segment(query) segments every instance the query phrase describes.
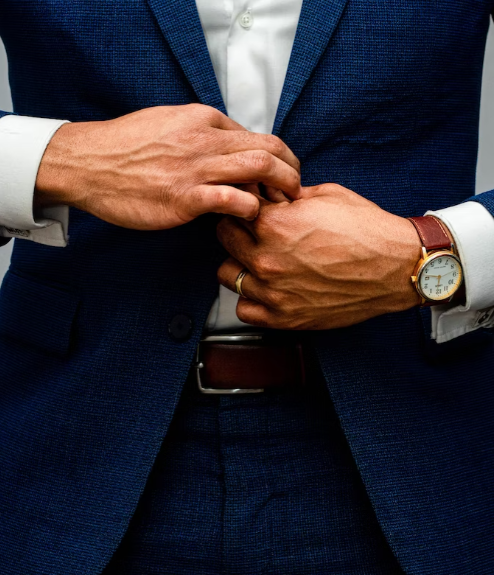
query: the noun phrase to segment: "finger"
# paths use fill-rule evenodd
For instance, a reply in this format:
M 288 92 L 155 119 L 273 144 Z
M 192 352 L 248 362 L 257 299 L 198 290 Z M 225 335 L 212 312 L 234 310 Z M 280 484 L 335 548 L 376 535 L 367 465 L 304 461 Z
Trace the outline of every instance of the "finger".
M 225 218 L 217 225 L 217 237 L 229 254 L 242 263 L 245 267 L 249 267 L 249 264 L 255 256 L 257 251 L 257 244 L 254 237 L 249 230 L 241 226 L 239 222 L 232 218 Z
M 279 138 L 271 134 L 261 134 L 250 131 L 218 110 L 209 106 L 198 105 L 194 105 L 196 111 L 209 126 L 226 132 L 222 147 L 226 144 L 225 153 L 231 153 L 252 150 L 264 150 L 284 161 L 300 173 L 300 163 L 298 159 L 286 144 Z
M 231 291 L 237 294 L 236 281 L 241 272 L 246 269 L 245 265 L 233 258 L 228 258 L 219 269 L 217 275 L 219 283 Z M 244 297 L 256 301 L 261 301 L 261 295 L 262 289 L 255 277 L 248 272 L 242 281 L 241 286 Z
M 276 329 L 278 325 L 276 316 L 263 305 L 251 299 L 239 298 L 236 310 L 237 316 L 242 322 L 259 327 Z
M 300 161 L 286 144 L 279 138 L 270 134 L 263 134 L 247 131 L 235 133 L 230 132 L 224 135 L 223 143 L 226 154 L 245 151 L 262 150 L 278 158 L 289 165 L 300 174 Z
M 247 131 L 242 125 L 234 121 L 221 111 L 211 106 L 194 103 L 186 105 L 197 120 L 204 124 L 213 128 L 224 130 Z
M 259 184 L 255 183 L 257 184 L 241 184 L 234 186 L 243 191 L 251 193 L 260 198 L 262 197 L 259 188 Z
M 193 195 L 193 201 L 188 203 L 187 207 L 188 211 L 193 218 L 206 213 L 219 213 L 234 216 L 251 220 L 255 219 L 259 210 L 259 198 L 253 194 L 231 186 L 219 185 L 203 185 L 195 188 Z
M 265 186 L 265 197 L 270 201 L 274 203 L 290 202 L 290 201 L 281 190 L 270 186 Z
M 300 176 L 295 169 L 275 156 L 263 150 L 251 150 L 225 155 L 221 157 L 216 156 L 207 161 L 205 168 L 210 183 L 230 184 L 234 182 L 240 184 L 261 182 L 267 186 L 271 186 L 280 189 L 291 199 L 297 199 L 301 193 Z
M 256 242 L 257 243 L 260 239 L 260 233 L 259 224 L 262 218 L 264 210 L 276 204 L 262 197 L 258 197 L 260 206 L 258 214 L 254 219 L 249 220 L 241 219 L 236 219 L 232 221 L 240 228 L 244 228 L 248 233 L 250 233 Z M 292 203 L 285 200 L 284 204 L 289 204 Z
M 214 112 L 211 112 L 211 116 L 209 120 L 209 125 L 214 128 L 227 131 L 231 131 L 248 132 L 248 130 L 240 124 L 236 122 L 220 111 L 213 108 Z

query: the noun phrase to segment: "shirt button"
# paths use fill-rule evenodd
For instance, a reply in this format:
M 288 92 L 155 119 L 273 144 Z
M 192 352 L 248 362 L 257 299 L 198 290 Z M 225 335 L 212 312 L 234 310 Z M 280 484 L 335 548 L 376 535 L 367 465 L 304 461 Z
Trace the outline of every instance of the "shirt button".
M 252 27 L 253 23 L 253 17 L 251 11 L 252 10 L 247 10 L 247 11 L 240 15 L 239 20 L 240 25 L 245 29 L 248 29 Z
M 183 342 L 187 340 L 190 336 L 192 332 L 193 324 L 191 318 L 184 314 L 178 314 L 173 317 L 169 324 L 168 329 L 170 337 L 175 341 L 179 342 Z

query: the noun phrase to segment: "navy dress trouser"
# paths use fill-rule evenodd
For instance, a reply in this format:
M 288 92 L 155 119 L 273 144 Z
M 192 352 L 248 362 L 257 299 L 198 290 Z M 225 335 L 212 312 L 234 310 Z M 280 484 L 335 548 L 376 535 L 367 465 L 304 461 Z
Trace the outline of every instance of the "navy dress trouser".
M 339 575 L 399 575 L 403 574 L 381 531 L 336 416 L 324 381 L 313 361 L 308 383 L 303 389 L 238 396 L 210 396 L 198 394 L 192 376 L 186 385 L 172 424 L 125 537 L 105 570 L 103 575 L 255 575 L 259 574 L 294 575 L 310 574 Z

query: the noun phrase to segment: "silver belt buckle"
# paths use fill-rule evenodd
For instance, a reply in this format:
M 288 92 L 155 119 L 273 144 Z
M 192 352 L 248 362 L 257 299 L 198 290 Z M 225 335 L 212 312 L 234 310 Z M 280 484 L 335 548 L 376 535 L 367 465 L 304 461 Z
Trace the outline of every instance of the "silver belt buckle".
M 205 365 L 201 362 L 200 351 L 201 344 L 204 342 L 230 343 L 235 342 L 241 343 L 251 341 L 262 341 L 263 336 L 258 334 L 228 334 L 220 335 L 211 335 L 207 336 L 200 341 L 197 348 L 195 365 L 197 382 L 199 391 L 204 394 L 219 395 L 245 394 L 260 393 L 264 392 L 264 388 L 254 389 L 217 389 L 204 387 L 201 380 L 201 370 Z

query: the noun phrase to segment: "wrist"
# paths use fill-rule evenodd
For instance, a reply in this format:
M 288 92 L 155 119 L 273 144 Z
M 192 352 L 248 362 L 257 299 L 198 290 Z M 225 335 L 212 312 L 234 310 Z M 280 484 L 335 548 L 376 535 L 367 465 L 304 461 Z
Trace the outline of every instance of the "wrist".
M 397 284 L 397 295 L 399 311 L 404 311 L 420 304 L 420 298 L 415 288 L 410 279 L 414 269 L 421 255 L 422 243 L 418 234 L 413 224 L 408 220 L 404 218 L 398 218 L 402 221 L 399 232 L 399 251 L 401 264 L 400 269 L 400 280 Z
M 87 130 L 87 123 L 76 123 L 62 125 L 53 136 L 46 149 L 39 167 L 35 185 L 34 208 L 40 208 L 61 205 L 80 207 L 85 201 L 83 190 L 78 173 L 82 167 L 82 161 L 84 157 L 83 144 Z

